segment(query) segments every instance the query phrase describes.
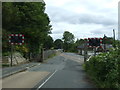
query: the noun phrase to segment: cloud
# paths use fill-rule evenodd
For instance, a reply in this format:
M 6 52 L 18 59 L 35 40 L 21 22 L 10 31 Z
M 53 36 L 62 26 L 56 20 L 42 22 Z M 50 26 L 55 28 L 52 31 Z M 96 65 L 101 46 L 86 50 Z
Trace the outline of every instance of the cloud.
M 112 17 L 109 17 L 103 14 L 103 15 L 88 13 L 84 13 L 78 14 L 71 11 L 71 12 L 64 9 L 63 9 L 56 7 L 50 7 L 49 9 L 53 10 L 52 11 L 48 11 L 50 17 L 52 22 L 56 22 L 56 23 L 60 22 L 64 22 L 72 24 L 85 24 L 83 23 L 92 24 L 96 24 L 109 25 L 113 25 L 117 24 L 117 20 L 113 19 L 110 18 Z
M 54 39 L 55 41 L 55 39 L 60 38 L 60 40 L 63 36 L 64 31 L 69 31 L 74 34 L 75 38 L 80 38 L 78 39 L 82 38 L 95 37 L 103 37 L 105 33 L 107 35 L 105 36 L 112 37 L 113 35 L 113 34 L 112 30 L 115 29 L 116 31 L 116 36 L 117 34 L 117 26 L 115 25 L 109 26 L 105 26 L 97 24 L 79 24 L 81 25 L 77 24 L 71 24 L 64 22 L 62 22 L 56 23 L 55 22 L 53 23 L 52 24 L 54 28 L 52 31 L 53 33 L 51 35 Z
M 91 0 L 93 1 L 87 0 L 58 0 L 60 1 L 54 0 L 45 0 L 46 4 L 46 12 L 48 15 L 51 21 L 52 27 L 53 27 L 52 34 L 51 34 L 55 40 L 58 36 L 58 38 L 62 38 L 62 35 L 65 30 L 67 30 L 71 32 L 75 35 L 76 38 L 93 37 L 102 37 L 104 33 L 105 34 L 108 36 L 112 36 L 112 31 L 111 31 L 113 28 L 117 30 L 118 16 L 118 12 L 117 5 L 118 0 Z
M 105 33 L 106 36 L 113 37 L 113 29 L 115 29 L 116 35 L 118 34 L 117 27 L 117 25 L 112 25 L 114 26 L 103 27 L 95 29 L 90 31 L 93 35 L 104 35 Z M 114 28 L 115 27 L 117 28 Z

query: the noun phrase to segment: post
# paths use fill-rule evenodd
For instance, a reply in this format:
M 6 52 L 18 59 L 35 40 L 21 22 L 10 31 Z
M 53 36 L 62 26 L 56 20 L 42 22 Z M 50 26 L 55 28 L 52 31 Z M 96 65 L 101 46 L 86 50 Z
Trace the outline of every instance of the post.
M 84 50 L 84 62 L 86 62 L 88 56 L 87 47 L 87 41 L 85 41 Z
M 43 44 L 41 44 L 41 62 L 43 62 L 44 58 L 44 51 Z
M 94 47 L 94 56 L 96 56 L 96 47 Z
M 12 63 L 13 59 L 12 61 L 13 57 L 13 45 L 11 43 L 11 66 L 12 68 Z
M 104 33 L 104 52 L 106 52 L 106 35 Z

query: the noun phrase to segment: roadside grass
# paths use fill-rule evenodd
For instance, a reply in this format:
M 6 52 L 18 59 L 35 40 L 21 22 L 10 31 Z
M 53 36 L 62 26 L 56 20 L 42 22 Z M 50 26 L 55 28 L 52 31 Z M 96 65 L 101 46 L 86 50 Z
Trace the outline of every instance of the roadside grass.
M 11 66 L 8 64 L 1 64 L 2 68 L 7 67 Z
M 43 63 L 47 63 L 48 60 L 56 56 L 57 56 L 57 54 L 53 54 L 49 56 L 48 57 L 48 58 L 43 60 Z
M 47 59 L 52 58 L 54 58 L 52 57 L 57 56 L 57 54 L 53 54 L 47 57 L 49 58 Z

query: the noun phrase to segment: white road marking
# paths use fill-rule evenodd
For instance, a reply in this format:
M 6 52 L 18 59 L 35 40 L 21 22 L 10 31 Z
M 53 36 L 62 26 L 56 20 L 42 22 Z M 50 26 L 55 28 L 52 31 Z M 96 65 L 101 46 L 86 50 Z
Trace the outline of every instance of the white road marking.
M 36 90 L 38 90 L 50 79 L 57 71 L 56 69 L 53 74 L 49 77 L 47 77 L 49 78 L 45 80 Z

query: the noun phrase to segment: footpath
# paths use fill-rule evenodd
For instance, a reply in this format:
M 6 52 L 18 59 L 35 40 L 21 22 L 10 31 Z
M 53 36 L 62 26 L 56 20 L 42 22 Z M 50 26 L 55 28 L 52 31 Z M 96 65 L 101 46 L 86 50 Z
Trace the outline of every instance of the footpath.
M 37 62 L 29 62 L 31 63 L 23 64 L 11 67 L 0 68 L 0 71 L 2 71 L 1 75 L 0 73 L 0 78 L 4 78 L 17 73 L 20 72 L 25 71 L 29 68 L 39 65 L 41 64 Z

